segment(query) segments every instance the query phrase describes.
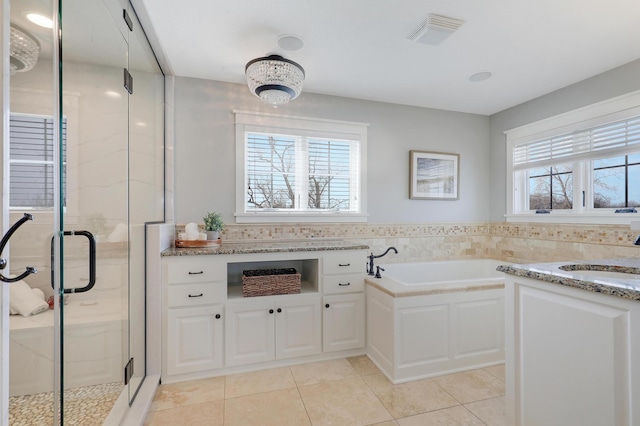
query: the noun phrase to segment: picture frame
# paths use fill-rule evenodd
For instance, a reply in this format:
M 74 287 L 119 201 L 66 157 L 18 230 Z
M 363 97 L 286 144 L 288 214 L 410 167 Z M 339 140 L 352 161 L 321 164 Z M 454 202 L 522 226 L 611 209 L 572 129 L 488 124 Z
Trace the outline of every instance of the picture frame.
M 460 154 L 410 150 L 410 178 L 409 199 L 436 200 L 459 200 L 459 166 Z

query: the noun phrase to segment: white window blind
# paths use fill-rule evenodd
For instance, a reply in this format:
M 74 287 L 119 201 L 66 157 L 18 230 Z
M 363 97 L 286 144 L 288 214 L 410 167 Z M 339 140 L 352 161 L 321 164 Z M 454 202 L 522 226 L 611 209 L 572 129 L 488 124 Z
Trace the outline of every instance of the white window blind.
M 19 114 L 10 114 L 9 180 L 10 184 L 10 207 L 17 209 L 50 208 L 54 207 L 54 185 L 57 178 L 54 162 L 54 122 L 53 117 Z M 65 119 L 62 126 L 63 150 L 63 188 L 66 181 L 66 132 L 67 124 Z
M 513 146 L 513 170 L 521 170 L 536 167 L 552 165 L 561 162 L 566 162 L 599 158 L 640 151 L 640 115 L 630 118 L 596 126 L 591 128 L 569 132 L 559 135 L 534 141 L 525 144 Z
M 355 212 L 359 211 L 360 175 L 360 145 L 358 141 L 324 138 L 301 135 L 289 135 L 272 133 L 246 132 L 245 137 L 246 205 L 245 211 L 269 210 L 284 211 L 338 211 Z
M 367 138 L 368 124 L 310 117 L 300 117 L 276 114 L 244 111 L 234 111 L 236 121 L 236 223 L 318 223 L 367 222 L 366 182 Z

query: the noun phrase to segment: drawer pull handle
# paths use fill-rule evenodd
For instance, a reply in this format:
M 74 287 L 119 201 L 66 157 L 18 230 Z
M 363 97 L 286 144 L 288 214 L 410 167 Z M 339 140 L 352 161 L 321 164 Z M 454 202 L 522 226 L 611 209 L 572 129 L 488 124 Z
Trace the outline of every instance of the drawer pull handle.
M 326 305 L 325 303 L 325 308 L 329 308 L 330 306 L 331 305 L 327 303 Z
M 220 314 L 216 314 L 215 317 L 216 319 L 220 319 L 221 317 L 221 315 Z
M 274 312 L 273 308 L 272 310 L 271 308 L 268 312 L 270 313 L 268 314 L 273 314 Z
M 338 264 L 338 266 L 342 267 L 346 267 L 350 266 L 350 263 L 346 263 L 348 264 Z
M 203 271 L 198 271 L 200 272 L 188 272 L 189 275 L 198 275 L 203 274 Z
M 195 295 L 189 294 L 188 296 L 189 298 L 193 298 L 202 297 L 203 295 L 203 293 L 202 293 Z
M 346 282 L 348 283 L 338 283 L 339 286 L 349 286 L 350 284 L 350 282 Z

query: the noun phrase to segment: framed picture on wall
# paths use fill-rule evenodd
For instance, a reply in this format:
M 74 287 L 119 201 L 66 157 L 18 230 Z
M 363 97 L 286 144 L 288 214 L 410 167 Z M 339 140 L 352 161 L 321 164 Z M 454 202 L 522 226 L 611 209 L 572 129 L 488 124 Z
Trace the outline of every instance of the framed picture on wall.
M 451 200 L 459 200 L 459 154 L 431 152 L 410 150 L 410 199 Z

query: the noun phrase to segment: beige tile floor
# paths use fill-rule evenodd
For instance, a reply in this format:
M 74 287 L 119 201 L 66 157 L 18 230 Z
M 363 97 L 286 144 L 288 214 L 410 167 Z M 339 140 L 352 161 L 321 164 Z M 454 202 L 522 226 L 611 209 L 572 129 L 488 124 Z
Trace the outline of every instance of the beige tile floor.
M 355 357 L 293 366 L 160 386 L 144 425 L 305 426 L 356 426 L 365 425 L 388 426 L 505 426 L 504 366 L 490 367 L 397 385 L 393 385 L 366 356 Z

